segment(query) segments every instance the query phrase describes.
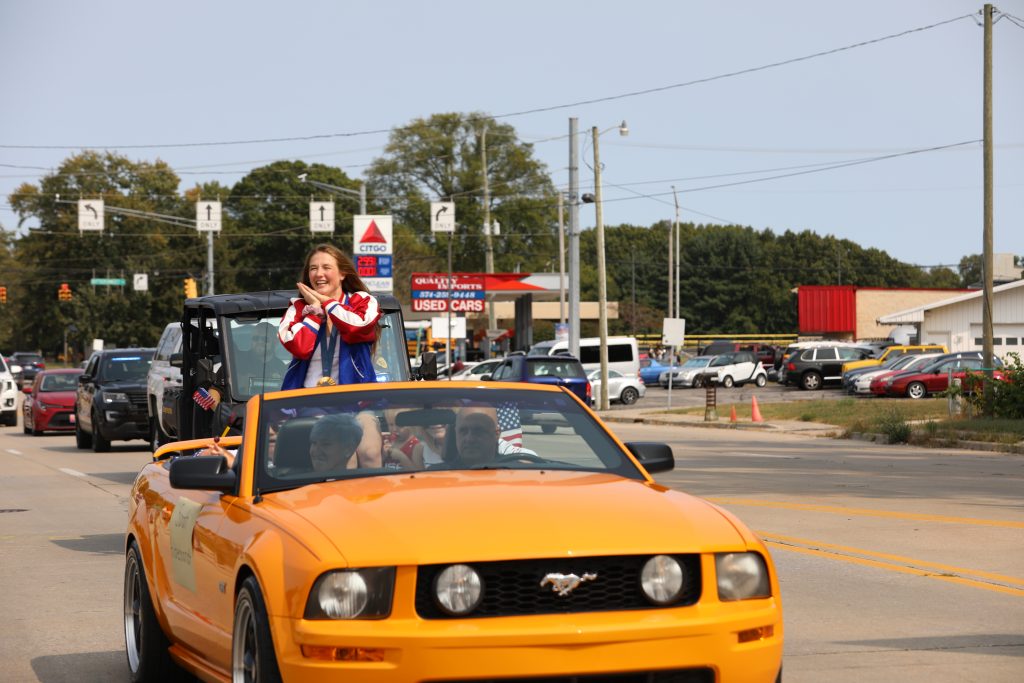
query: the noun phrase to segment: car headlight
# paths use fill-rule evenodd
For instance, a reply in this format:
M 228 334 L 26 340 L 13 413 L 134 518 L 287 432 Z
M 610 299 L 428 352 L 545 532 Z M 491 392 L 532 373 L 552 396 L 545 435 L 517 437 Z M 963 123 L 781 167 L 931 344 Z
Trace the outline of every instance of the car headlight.
M 726 553 L 715 555 L 719 600 L 730 601 L 769 597 L 771 593 L 767 567 L 761 554 L 751 552 L 743 553 Z
M 128 402 L 128 398 L 127 394 L 120 392 L 103 392 L 103 403 L 124 403 Z
M 641 586 L 645 596 L 649 601 L 657 605 L 667 605 L 677 600 L 681 594 L 684 586 L 685 573 L 682 567 L 675 558 L 665 555 L 658 555 L 649 559 L 644 565 L 641 571 Z
M 340 570 L 328 572 L 320 576 L 313 585 L 305 608 L 304 619 L 378 619 L 390 616 L 395 572 L 394 567 L 384 567 L 353 570 Z
M 463 564 L 448 566 L 436 578 L 434 582 L 434 590 L 436 602 L 441 609 L 452 616 L 462 616 L 470 613 L 479 605 L 483 594 L 483 584 L 480 576 L 473 567 Z

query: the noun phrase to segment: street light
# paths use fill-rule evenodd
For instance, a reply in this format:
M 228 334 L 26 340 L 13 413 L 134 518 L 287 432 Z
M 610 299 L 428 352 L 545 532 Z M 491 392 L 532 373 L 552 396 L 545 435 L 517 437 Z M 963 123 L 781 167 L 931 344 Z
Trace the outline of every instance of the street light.
M 308 173 L 302 173 L 297 176 L 300 181 L 329 192 L 336 192 L 347 193 L 358 197 L 360 204 L 360 215 L 366 215 L 366 189 L 365 182 L 360 181 L 359 191 L 308 179 Z
M 599 290 L 600 379 L 601 380 L 599 410 L 609 410 L 608 378 L 607 317 L 606 305 L 607 301 L 605 247 L 601 190 L 601 165 L 599 157 L 599 136 L 615 128 L 619 130 L 620 136 L 628 136 L 629 130 L 624 119 L 619 125 L 600 131 L 596 126 L 592 127 L 592 139 L 594 159 L 594 194 L 583 194 L 581 198 L 584 203 L 595 203 L 597 254 L 597 263 Z

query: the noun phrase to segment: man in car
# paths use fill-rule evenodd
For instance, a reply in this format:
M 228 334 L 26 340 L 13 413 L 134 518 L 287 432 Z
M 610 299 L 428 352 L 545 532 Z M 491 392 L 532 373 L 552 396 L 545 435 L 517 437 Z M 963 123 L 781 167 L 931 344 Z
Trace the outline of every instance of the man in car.
M 456 416 L 455 429 L 455 464 L 469 467 L 491 463 L 499 458 L 521 454 L 527 459 L 537 458 L 533 452 L 502 438 L 498 425 L 497 410 L 490 406 L 467 406 L 460 409 Z
M 349 462 L 363 438 L 363 429 L 355 417 L 348 414 L 334 414 L 325 416 L 317 420 L 310 433 L 309 444 L 309 453 L 314 473 L 343 473 L 348 466 Z

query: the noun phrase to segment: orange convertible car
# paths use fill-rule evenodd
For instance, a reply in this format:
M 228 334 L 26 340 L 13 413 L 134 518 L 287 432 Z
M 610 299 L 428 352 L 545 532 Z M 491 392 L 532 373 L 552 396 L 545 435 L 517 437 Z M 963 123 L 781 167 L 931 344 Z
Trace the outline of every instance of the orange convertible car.
M 521 681 L 768 682 L 781 679 L 783 628 L 777 575 L 765 545 L 731 514 L 707 502 L 659 485 L 649 475 L 675 466 L 670 447 L 655 442 L 621 443 L 571 392 L 539 384 L 420 382 L 307 389 L 254 396 L 247 407 L 243 436 L 225 439 L 209 453 L 210 440 L 167 444 L 140 473 L 132 491 L 125 551 L 124 620 L 128 663 L 133 681 L 167 680 L 184 669 L 207 681 L 262 682 L 291 681 Z

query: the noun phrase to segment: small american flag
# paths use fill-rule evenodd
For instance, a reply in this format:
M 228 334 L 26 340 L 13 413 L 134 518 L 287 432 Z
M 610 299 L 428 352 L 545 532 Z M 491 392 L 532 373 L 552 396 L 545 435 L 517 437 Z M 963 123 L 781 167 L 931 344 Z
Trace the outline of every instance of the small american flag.
M 522 448 L 522 429 L 519 410 L 515 403 L 509 402 L 504 402 L 497 406 L 498 425 L 501 439 L 516 447 Z
M 212 410 L 216 401 L 211 394 L 204 388 L 198 388 L 193 395 L 193 399 L 195 403 L 205 410 Z

